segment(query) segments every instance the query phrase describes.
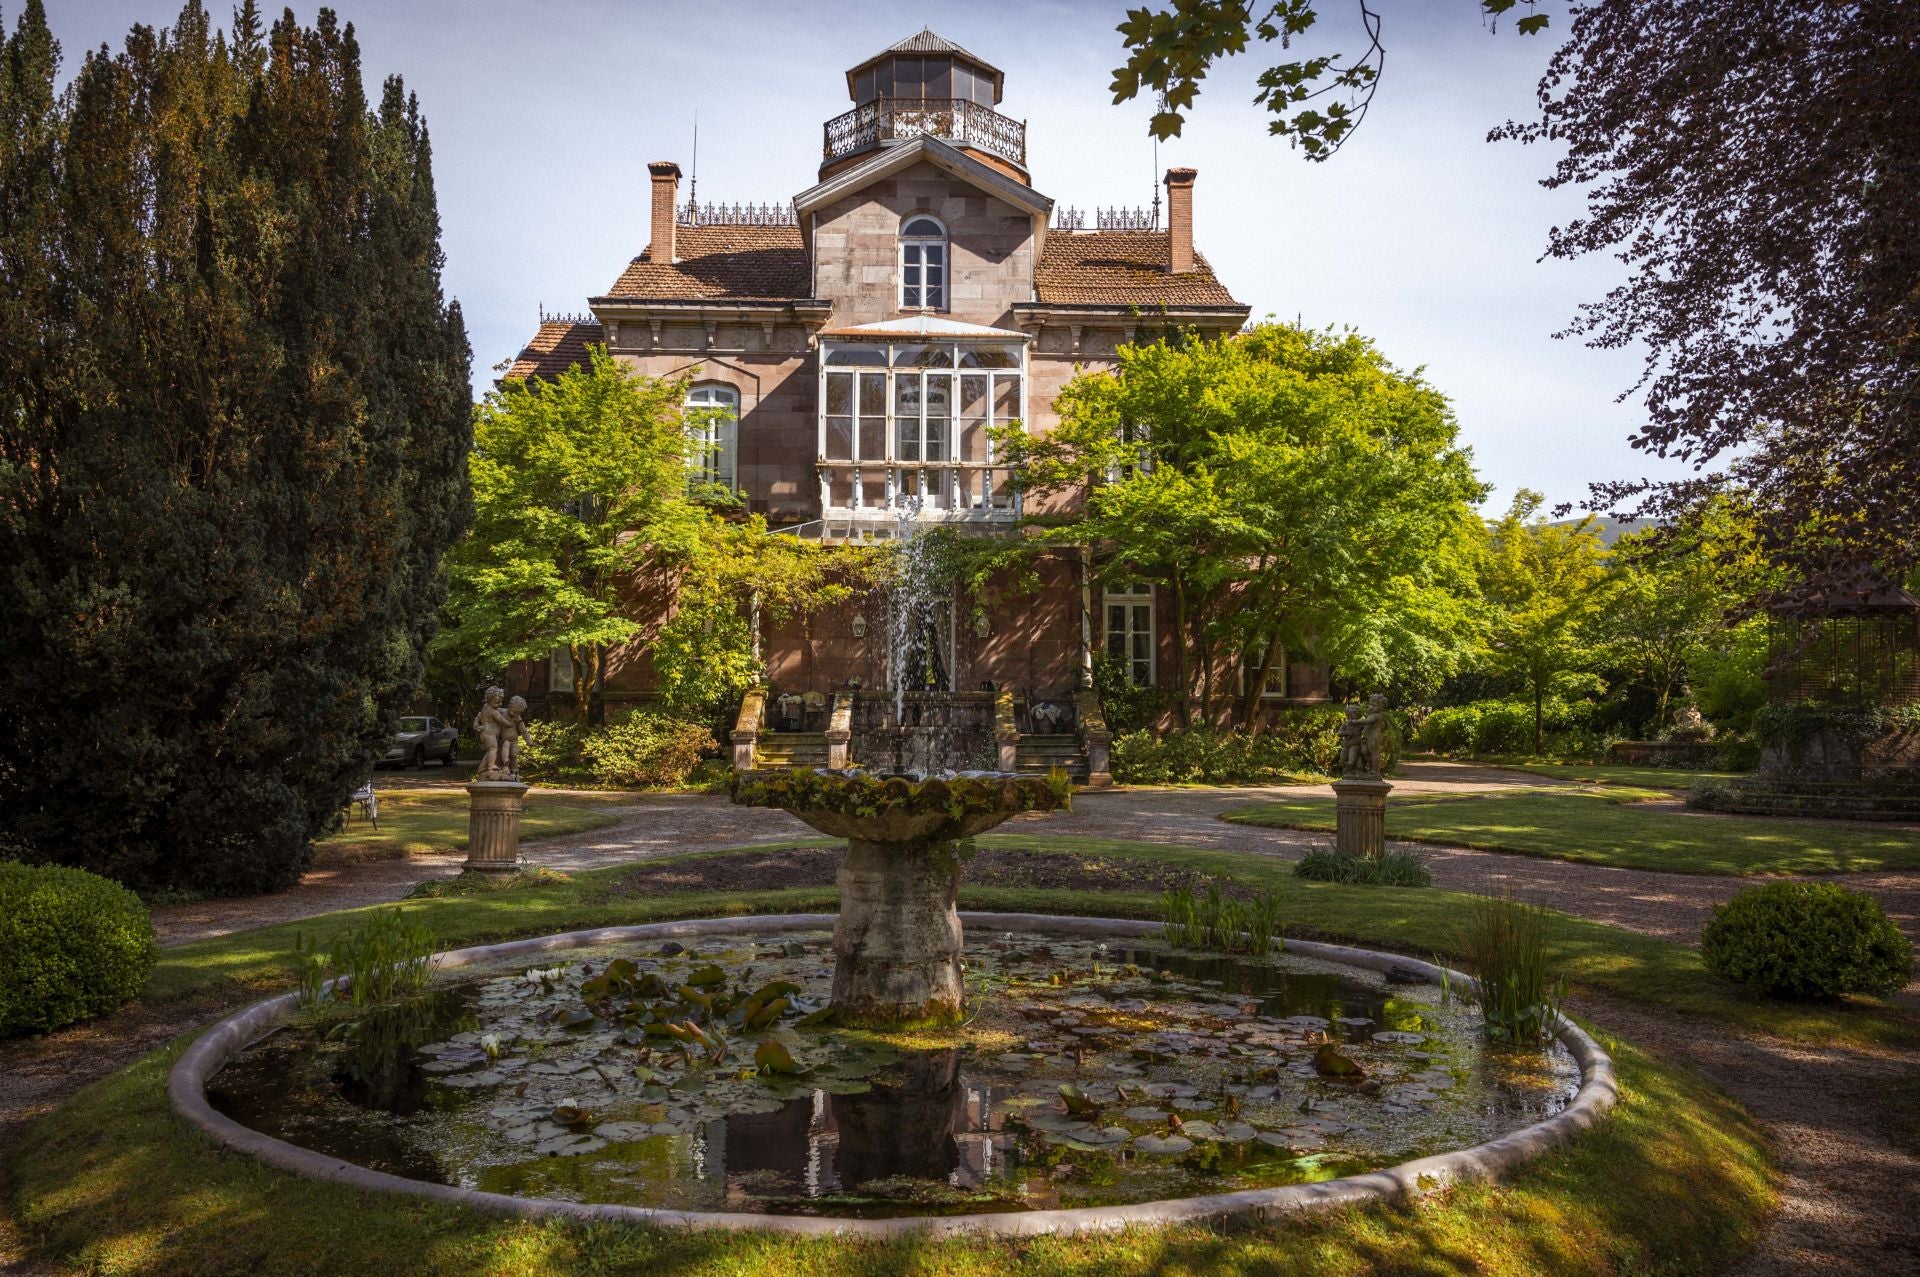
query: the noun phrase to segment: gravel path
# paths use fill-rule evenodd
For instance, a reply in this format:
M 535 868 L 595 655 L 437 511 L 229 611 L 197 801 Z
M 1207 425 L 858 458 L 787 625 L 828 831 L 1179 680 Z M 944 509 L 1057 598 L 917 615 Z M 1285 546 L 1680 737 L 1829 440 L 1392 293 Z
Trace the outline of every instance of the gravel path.
M 1643 1008 L 1588 999 L 1577 1008 L 1609 1032 L 1700 1070 L 1745 1104 L 1773 1134 L 1783 1174 L 1783 1212 L 1771 1236 L 1737 1277 L 1766 1277 L 1813 1272 L 1883 1277 L 1920 1270 L 1920 1134 L 1897 1128 L 1882 1099 L 1891 1087 L 1920 1088 L 1920 1067 L 1910 1058 L 1840 1048 L 1819 1049 L 1758 1038 L 1701 1034 L 1697 1025 Z M 1442 886 L 1478 892 L 1503 884 L 1552 907 L 1626 929 L 1692 943 L 1712 906 L 1752 879 L 1670 875 L 1426 845 L 1399 844 L 1419 851 Z M 1073 812 L 1019 817 L 1000 832 L 1156 841 L 1294 860 L 1328 840 L 1326 834 L 1227 824 L 1218 814 L 1249 802 L 1326 792 L 1323 786 L 1227 789 L 1122 790 L 1081 796 Z M 233 995 L 156 1008 L 138 1007 L 44 1040 L 0 1045 L 0 1162 L 20 1128 L 70 1093 L 242 999 Z M 564 870 L 583 870 L 696 850 L 814 835 L 785 813 L 733 807 L 722 798 L 692 795 L 648 796 L 616 809 L 620 824 L 525 845 L 530 862 Z M 163 944 L 173 945 L 353 906 L 399 899 L 420 881 L 457 874 L 462 855 L 447 852 L 311 872 L 296 888 L 272 897 L 166 907 L 154 914 Z M 1528 774 L 1446 763 L 1417 763 L 1395 780 L 1399 792 L 1469 793 L 1561 783 Z M 1845 882 L 1874 892 L 1909 935 L 1920 937 L 1920 871 L 1846 876 Z M 23 1273 L 10 1223 L 0 1211 L 0 1273 Z

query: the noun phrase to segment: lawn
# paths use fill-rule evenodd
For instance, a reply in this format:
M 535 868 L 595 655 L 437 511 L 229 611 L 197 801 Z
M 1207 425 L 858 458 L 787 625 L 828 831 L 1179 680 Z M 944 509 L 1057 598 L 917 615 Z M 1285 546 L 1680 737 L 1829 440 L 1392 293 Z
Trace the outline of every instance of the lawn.
M 1626 868 L 1690 874 L 1735 875 L 1860 872 L 1920 867 L 1920 833 L 1907 829 L 1688 812 L 1625 801 L 1645 794 L 1621 789 L 1614 792 L 1495 793 L 1465 797 L 1411 797 L 1388 802 L 1387 833 L 1394 838 L 1479 849 L 1510 852 Z M 1225 813 L 1224 820 L 1264 826 L 1316 830 L 1335 828 L 1333 799 L 1303 798 L 1254 804 Z
M 1709 976 L 1694 949 L 1565 915 L 1553 915 L 1550 931 L 1552 953 L 1578 987 L 1672 1012 L 1809 1042 L 1836 1040 L 1899 1046 L 1920 1042 L 1920 1016 L 1893 1005 L 1864 999 L 1836 1006 L 1778 1004 L 1752 997 Z M 977 841 L 984 847 L 1154 860 L 1262 888 L 1281 898 L 1287 935 L 1350 941 L 1422 956 L 1455 953 L 1458 921 L 1471 898 L 1463 893 L 1432 889 L 1358 887 L 1306 881 L 1295 877 L 1288 862 L 1155 844 L 1059 836 L 991 835 Z M 406 902 L 447 947 L 567 930 L 686 917 L 834 910 L 837 896 L 831 887 L 669 895 L 616 893 L 613 886 L 638 868 L 628 864 L 513 889 Z M 294 936 L 305 933 L 322 944 L 363 922 L 364 908 L 274 925 L 165 950 L 142 994 L 149 1001 L 168 1001 L 239 987 L 266 991 L 289 982 Z M 966 909 L 1156 917 L 1160 901 L 1153 895 L 982 886 L 968 883 L 963 872 L 959 902 Z M 778 844 L 784 846 L 834 845 L 816 838 Z
M 832 1274 L 1264 1273 L 1269 1272 L 1456 1274 L 1703 1274 L 1721 1271 L 1757 1241 L 1774 1209 L 1764 1139 L 1741 1109 L 1701 1080 L 1613 1041 L 1624 1103 L 1606 1123 L 1498 1185 L 1466 1185 L 1417 1203 L 1223 1230 L 1190 1227 L 1093 1237 L 888 1244 L 508 1221 L 296 1179 L 208 1145 L 171 1116 L 162 1086 L 184 1038 L 82 1092 L 26 1133 L 1 1183 L 34 1263 L 75 1272 L 275 1275 L 308 1272 Z M 1812 1039 L 1913 1043 L 1919 1016 L 1865 1000 L 1838 1007 L 1781 1007 L 1747 998 L 1714 982 L 1688 948 L 1556 915 L 1550 943 L 1577 985 L 1691 1016 Z M 1155 860 L 1265 888 L 1283 900 L 1288 933 L 1345 939 L 1422 955 L 1449 952 L 1465 895 L 1432 889 L 1380 889 L 1302 882 L 1285 863 L 1209 851 L 1094 839 L 1000 835 L 979 840 L 995 850 Z M 748 893 L 624 894 L 619 881 L 644 867 L 626 865 L 504 889 L 407 902 L 446 944 L 668 917 L 833 909 L 830 887 Z M 153 1001 L 284 984 L 293 933 L 330 936 L 357 925 L 368 910 L 352 910 L 168 950 L 145 993 Z M 1158 900 L 1147 894 L 963 885 L 963 908 L 1153 916 Z
M 379 794 L 380 827 L 376 831 L 357 812 L 348 827 L 315 843 L 317 862 L 335 864 L 400 857 L 426 851 L 465 848 L 467 839 L 469 796 L 461 789 L 388 789 Z M 527 795 L 520 829 L 523 842 L 584 831 L 615 824 L 619 817 L 606 811 L 607 807 L 632 800 L 630 795 L 546 794 L 536 790 Z

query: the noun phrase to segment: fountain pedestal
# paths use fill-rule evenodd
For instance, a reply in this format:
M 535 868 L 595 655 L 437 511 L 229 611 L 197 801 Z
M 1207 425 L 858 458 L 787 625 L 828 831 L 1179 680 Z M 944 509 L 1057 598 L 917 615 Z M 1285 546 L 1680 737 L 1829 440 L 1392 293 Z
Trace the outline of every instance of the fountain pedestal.
M 963 931 L 956 911 L 958 864 L 952 847 L 851 840 L 838 873 L 840 910 L 832 944 L 837 958 L 831 1001 L 848 1017 L 858 1021 L 958 1020 L 964 996 L 960 955 Z

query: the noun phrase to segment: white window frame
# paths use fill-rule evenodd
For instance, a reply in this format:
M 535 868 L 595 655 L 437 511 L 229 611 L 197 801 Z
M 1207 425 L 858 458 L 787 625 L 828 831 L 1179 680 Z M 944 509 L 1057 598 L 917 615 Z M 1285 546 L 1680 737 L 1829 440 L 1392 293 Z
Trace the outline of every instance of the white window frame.
M 1102 593 L 1102 648 L 1110 661 L 1118 660 L 1129 686 L 1148 687 L 1157 686 L 1157 636 L 1154 588 L 1145 582 L 1107 585 Z M 1144 640 L 1144 659 L 1138 652 Z M 1116 640 L 1122 651 L 1115 653 Z
M 1011 470 L 987 437 L 984 460 L 960 460 L 968 423 L 977 421 L 984 430 L 1027 420 L 1028 346 L 1010 339 L 989 345 L 1018 350 L 1016 363 L 967 366 L 967 351 L 984 343 L 821 341 L 818 363 L 817 457 L 822 517 L 895 522 L 901 510 L 912 510 L 923 520 L 1000 521 L 1020 517 L 1023 497 L 1011 483 Z M 863 378 L 875 378 L 884 395 L 878 412 L 863 413 Z M 984 415 L 962 416 L 968 379 L 978 378 Z M 845 433 L 846 456 L 829 455 L 829 434 Z M 836 355 L 858 349 L 870 362 L 836 362 Z M 862 437 L 870 432 L 880 455 L 868 456 Z M 938 439 L 938 457 L 929 457 L 928 438 Z M 928 351 L 943 351 L 940 362 L 926 360 Z M 944 398 L 945 413 L 927 411 Z M 836 500 L 836 481 L 844 495 Z
M 738 388 L 723 382 L 700 382 L 690 387 L 682 409 L 688 420 L 689 438 L 689 469 L 695 482 L 722 486 L 731 491 L 737 489 L 738 432 L 741 398 Z
M 950 290 L 950 260 L 948 231 L 939 218 L 927 213 L 913 213 L 902 222 L 899 253 L 900 307 L 904 310 L 945 311 Z M 937 235 L 917 230 L 923 221 L 938 229 Z M 909 233 L 909 228 L 915 228 L 917 233 Z
M 1291 699 L 1290 682 L 1291 658 L 1283 646 L 1276 656 L 1275 662 L 1268 673 L 1268 678 L 1260 693 L 1263 700 L 1278 700 Z M 1242 656 L 1238 687 L 1244 694 L 1248 681 L 1254 677 L 1261 655 L 1258 650 L 1248 649 Z

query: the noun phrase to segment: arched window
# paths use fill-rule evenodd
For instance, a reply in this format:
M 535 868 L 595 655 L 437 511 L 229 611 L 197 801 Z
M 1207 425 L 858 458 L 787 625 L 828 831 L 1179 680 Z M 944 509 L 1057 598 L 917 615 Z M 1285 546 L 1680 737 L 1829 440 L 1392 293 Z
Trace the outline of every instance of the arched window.
M 724 486 L 730 490 L 736 487 L 737 434 L 739 410 L 739 393 L 733 386 L 709 383 L 692 386 L 685 402 L 685 416 L 690 435 L 690 467 L 696 482 Z
M 916 215 L 905 221 L 901 231 L 901 306 L 906 309 L 944 309 L 946 304 L 947 260 L 946 230 L 938 220 L 928 215 Z

